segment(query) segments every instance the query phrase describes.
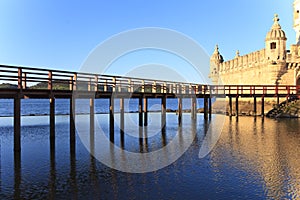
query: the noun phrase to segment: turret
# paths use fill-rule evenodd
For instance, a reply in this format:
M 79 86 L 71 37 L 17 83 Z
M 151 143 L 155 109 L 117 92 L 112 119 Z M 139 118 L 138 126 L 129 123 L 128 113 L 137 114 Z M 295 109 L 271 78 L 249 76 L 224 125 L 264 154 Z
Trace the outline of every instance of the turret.
M 300 12 L 299 14 L 300 10 L 300 0 L 295 0 L 293 4 L 294 12 L 294 21 L 293 19 L 294 23 L 293 26 L 296 33 L 296 44 L 300 45 Z
M 266 47 L 266 59 L 267 59 L 269 63 L 275 64 L 285 62 L 286 58 L 286 43 L 287 37 L 286 39 L 285 33 L 281 28 L 280 24 L 278 23 L 279 19 L 277 14 L 275 14 L 275 16 L 273 20 L 274 22 L 270 31 L 267 33 L 265 41 Z
M 210 72 L 209 79 L 210 77 L 213 83 L 214 84 L 218 84 L 219 76 L 220 64 L 224 61 L 222 56 L 219 52 L 219 49 L 217 44 L 214 51 L 210 59 Z

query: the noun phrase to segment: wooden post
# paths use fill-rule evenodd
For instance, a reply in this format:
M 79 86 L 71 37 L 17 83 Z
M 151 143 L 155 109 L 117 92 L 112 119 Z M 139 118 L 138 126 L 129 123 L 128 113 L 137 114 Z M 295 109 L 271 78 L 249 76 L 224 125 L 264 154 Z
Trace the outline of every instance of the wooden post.
M 71 96 L 70 101 L 70 150 L 73 151 L 75 150 L 75 98 L 72 98 Z
M 144 99 L 143 105 L 144 109 L 144 126 L 148 126 L 148 100 L 145 96 Z
M 22 82 L 22 89 L 26 89 L 27 87 L 27 81 L 26 78 L 27 80 L 26 75 L 27 77 L 26 73 L 23 73 Z
M 196 119 L 197 113 L 197 98 L 196 97 L 192 97 L 191 101 L 192 99 L 191 112 L 191 117 L 192 119 Z
M 110 140 L 113 144 L 114 140 L 114 99 L 111 95 L 110 100 L 110 108 L 109 106 L 110 112 L 110 126 L 109 124 L 110 128 Z
M 232 116 L 232 98 L 233 97 L 229 96 L 229 116 Z
M 207 120 L 208 118 L 208 98 L 206 97 L 204 97 L 204 119 Z
M 18 68 L 18 89 L 22 90 L 23 83 L 21 82 L 23 81 L 22 74 L 22 68 Z
M 53 89 L 52 76 L 52 71 L 49 71 L 48 74 L 48 90 L 52 90 Z
M 257 113 L 257 103 L 256 96 L 254 96 L 254 114 L 256 117 Z
M 239 96 L 236 96 L 236 101 L 235 99 L 236 106 L 235 104 L 236 110 L 236 117 L 240 116 L 239 115 L 239 105 L 238 100 Z
M 139 116 L 139 126 L 141 126 L 142 128 L 143 124 L 143 109 L 142 105 L 143 103 L 143 99 L 141 95 L 139 98 L 139 104 L 138 108 Z
M 125 120 L 124 115 L 124 98 L 120 98 L 120 129 L 121 141 L 124 141 L 124 118 Z
M 263 118 L 264 114 L 264 97 L 262 97 L 261 102 L 261 115 Z
M 182 97 L 180 97 L 182 96 L 178 97 L 178 123 L 180 127 L 182 124 Z
M 211 97 L 208 98 L 209 102 L 208 101 L 209 105 L 209 118 L 211 118 L 212 114 L 212 102 Z
M 53 95 L 50 98 L 50 143 L 54 142 L 55 140 L 55 99 Z
M 20 152 L 21 150 L 21 108 L 21 99 L 19 94 L 14 97 L 14 151 L 16 152 Z
M 95 111 L 94 113 L 95 105 L 95 101 L 93 97 L 91 98 L 90 99 L 90 137 L 93 137 L 94 135 L 95 119 Z
M 166 127 L 166 95 L 163 95 L 162 99 L 161 102 L 162 100 L 161 115 L 161 125 L 162 131 L 165 131 Z

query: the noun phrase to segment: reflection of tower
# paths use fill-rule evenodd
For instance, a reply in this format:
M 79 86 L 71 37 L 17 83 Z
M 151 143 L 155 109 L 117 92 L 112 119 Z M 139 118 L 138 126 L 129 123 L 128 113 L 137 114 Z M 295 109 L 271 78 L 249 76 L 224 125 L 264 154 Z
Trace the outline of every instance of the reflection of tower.
M 293 26 L 296 33 L 296 44 L 300 44 L 300 12 L 299 14 L 300 10 L 300 0 L 295 0 L 293 5 L 294 9 L 294 26 Z

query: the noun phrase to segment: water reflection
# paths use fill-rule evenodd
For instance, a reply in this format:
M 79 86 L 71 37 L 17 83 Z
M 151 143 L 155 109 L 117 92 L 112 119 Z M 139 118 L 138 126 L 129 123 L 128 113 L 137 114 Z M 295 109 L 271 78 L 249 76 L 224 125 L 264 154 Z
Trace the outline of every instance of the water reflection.
M 222 137 L 220 139 L 218 147 L 212 154 L 213 163 L 225 162 L 221 157 L 226 156 L 230 161 L 232 167 L 238 167 L 256 176 L 259 175 L 264 183 L 265 191 L 267 197 L 276 199 L 300 197 L 299 189 L 300 177 L 300 163 L 298 159 L 300 155 L 300 135 L 294 131 L 294 137 L 291 137 L 291 132 L 288 132 L 288 123 L 293 127 L 299 127 L 299 120 L 294 120 L 288 121 L 284 120 L 278 121 L 271 121 L 268 119 L 260 118 L 254 119 L 253 123 L 249 123 L 251 118 L 244 117 L 240 117 L 238 122 L 228 119 L 225 125 Z M 267 127 L 265 123 L 266 119 L 268 122 Z
M 37 163 L 31 165 L 39 169 L 46 165 L 49 172 L 44 185 L 34 178 L 29 177 L 26 173 L 35 173 L 35 169 L 25 169 L 26 156 L 21 159 L 21 153 L 14 154 L 12 173 L 12 196 L 6 194 L 7 199 L 24 199 L 28 193 L 40 193 L 41 198 L 53 199 L 63 197 L 66 193 L 70 199 L 80 199 L 84 198 L 95 199 L 118 199 L 123 198 L 142 199 L 181 199 L 185 198 L 196 199 L 201 195 L 207 199 L 218 199 L 222 198 L 229 199 L 243 198 L 262 199 L 268 198 L 273 199 L 300 199 L 300 163 L 298 159 L 300 155 L 300 125 L 299 120 L 282 120 L 276 121 L 259 117 L 255 118 L 240 116 L 238 122 L 234 118 L 226 117 L 221 136 L 210 154 L 201 160 L 198 156 L 199 149 L 202 144 L 210 125 L 214 124 L 214 117 L 209 121 L 205 121 L 198 116 L 197 120 L 187 121 L 188 117 L 184 118 L 182 126 L 168 122 L 165 133 L 160 133 L 155 136 L 148 137 L 149 127 L 140 128 L 136 130 L 139 137 L 134 138 L 125 134 L 121 154 L 117 153 L 115 147 L 109 145 L 98 147 L 98 133 L 96 129 L 93 134 L 88 131 L 88 139 L 89 149 L 92 154 L 100 152 L 110 157 L 116 166 L 121 166 L 126 170 L 126 163 L 131 159 L 123 152 L 131 150 L 145 154 L 169 144 L 177 134 L 178 140 L 178 145 L 174 152 L 179 149 L 184 151 L 184 144 L 194 137 L 194 143 L 181 158 L 166 168 L 149 173 L 141 174 L 130 174 L 111 169 L 103 165 L 89 153 L 77 139 L 76 146 L 67 140 L 65 148 L 54 142 L 50 143 L 49 155 L 47 154 L 49 165 Z M 11 172 L 1 173 L 2 188 L 0 195 L 6 191 L 8 187 L 3 180 L 8 180 L 7 175 Z M 169 159 L 169 155 L 163 150 L 159 159 Z M 10 167 L 1 162 L 1 172 L 5 171 Z M 145 156 L 140 161 L 146 164 Z M 48 196 L 43 196 L 45 189 Z M 61 135 L 57 134 L 57 142 Z M 67 155 L 60 156 L 65 151 Z M 63 161 L 69 155 L 69 160 Z M 33 185 L 24 185 L 29 182 Z M 116 128 L 115 133 L 120 133 Z
M 14 199 L 20 199 L 21 197 L 21 182 L 22 178 L 21 173 L 21 153 L 19 152 L 15 152 L 14 155 Z

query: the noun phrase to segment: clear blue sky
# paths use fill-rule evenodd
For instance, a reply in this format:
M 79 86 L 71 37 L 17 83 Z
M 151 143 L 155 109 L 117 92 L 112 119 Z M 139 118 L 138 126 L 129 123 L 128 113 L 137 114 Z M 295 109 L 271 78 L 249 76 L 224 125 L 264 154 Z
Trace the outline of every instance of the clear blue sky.
M 293 0 L 217 0 L 213 1 L 193 0 L 189 1 L 157 0 L 129 0 L 69 1 L 47 0 L 43 1 L 35 0 L 20 1 L 14 0 L 1 0 L 0 5 L 0 63 L 4 64 L 41 67 L 69 70 L 78 70 L 89 53 L 100 43 L 114 34 L 131 29 L 146 27 L 161 27 L 175 30 L 183 33 L 197 41 L 210 55 L 214 51 L 215 44 L 219 44 L 220 50 L 226 60 L 233 58 L 236 50 L 240 50 L 241 55 L 264 48 L 264 39 L 271 26 L 274 13 L 279 13 L 280 23 L 288 38 L 288 46 L 295 42 L 295 34 L 292 28 L 292 6 Z

